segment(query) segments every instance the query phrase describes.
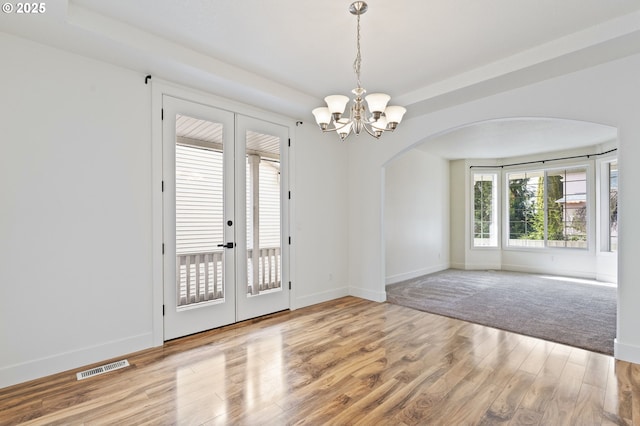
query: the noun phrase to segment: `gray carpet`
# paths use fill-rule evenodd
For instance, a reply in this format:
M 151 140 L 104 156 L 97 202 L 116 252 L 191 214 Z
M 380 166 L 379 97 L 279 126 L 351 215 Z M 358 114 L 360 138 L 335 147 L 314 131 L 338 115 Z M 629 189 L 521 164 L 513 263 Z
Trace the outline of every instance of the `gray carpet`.
M 522 334 L 606 354 L 613 355 L 613 342 L 616 332 L 617 289 L 613 287 L 578 283 L 551 277 L 545 278 L 541 275 L 502 271 L 467 271 L 451 269 L 386 286 L 387 302 Z

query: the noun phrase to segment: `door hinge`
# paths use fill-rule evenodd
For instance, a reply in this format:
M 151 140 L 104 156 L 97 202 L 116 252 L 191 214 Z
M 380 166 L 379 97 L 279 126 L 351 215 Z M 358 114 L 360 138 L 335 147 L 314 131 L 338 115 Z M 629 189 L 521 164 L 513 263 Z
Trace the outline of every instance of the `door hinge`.
M 290 236 L 289 235 L 288 240 L 289 245 L 291 245 L 291 240 L 292 240 Z
M 163 303 L 162 310 L 162 315 L 165 316 L 165 306 Z
M 291 199 L 291 191 L 288 191 L 288 199 Z
M 292 284 L 290 280 L 289 282 L 289 290 L 291 290 L 292 286 Z
M 291 140 L 289 137 L 288 142 L 288 147 L 292 146 L 291 145 Z
M 164 120 L 164 110 L 162 107 L 161 112 L 161 120 Z
M 164 256 L 165 252 L 165 245 L 163 242 L 162 247 L 162 253 Z
M 161 191 L 164 192 L 164 181 L 162 181 L 161 184 Z

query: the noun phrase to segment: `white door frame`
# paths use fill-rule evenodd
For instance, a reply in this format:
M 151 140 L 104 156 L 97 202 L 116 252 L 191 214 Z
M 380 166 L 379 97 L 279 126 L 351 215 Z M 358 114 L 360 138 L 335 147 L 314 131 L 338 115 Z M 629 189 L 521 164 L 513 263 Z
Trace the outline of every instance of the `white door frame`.
M 294 130 L 296 122 L 288 118 L 244 104 L 196 90 L 188 88 L 153 77 L 150 81 L 151 85 L 151 163 L 152 213 L 152 250 L 151 254 L 152 268 L 152 295 L 151 306 L 148 306 L 152 321 L 152 339 L 151 346 L 162 346 L 164 342 L 163 295 L 163 256 L 162 252 L 163 234 L 163 209 L 162 186 L 163 169 L 162 140 L 162 95 L 167 95 L 229 111 L 288 127 L 290 144 L 286 167 L 290 170 L 290 164 L 294 158 L 295 134 Z M 286 212 L 288 222 L 283 229 L 288 231 L 289 237 L 295 240 L 291 224 L 294 220 L 292 212 L 293 202 L 286 196 L 283 200 L 283 216 Z M 288 251 L 288 261 L 283 263 L 283 268 L 287 268 L 290 282 L 294 280 L 294 271 L 290 266 L 295 255 L 294 244 L 290 243 L 286 247 Z M 295 181 L 289 172 L 288 191 L 293 191 Z M 295 291 L 295 286 L 290 293 L 290 309 L 296 308 L 293 303 Z

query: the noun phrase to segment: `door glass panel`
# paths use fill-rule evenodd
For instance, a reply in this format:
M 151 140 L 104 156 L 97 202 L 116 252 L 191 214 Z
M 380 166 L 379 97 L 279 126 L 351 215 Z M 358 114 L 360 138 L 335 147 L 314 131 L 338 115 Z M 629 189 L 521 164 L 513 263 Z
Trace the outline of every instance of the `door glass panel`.
M 246 131 L 246 206 L 247 242 L 247 292 L 249 296 L 268 292 L 281 291 L 281 248 L 280 151 L 280 137 L 254 132 Z
M 217 246 L 224 242 L 223 161 L 223 124 L 177 114 L 176 119 L 176 247 L 176 270 L 177 308 L 184 308 L 205 303 L 212 303 L 224 301 L 224 249 Z

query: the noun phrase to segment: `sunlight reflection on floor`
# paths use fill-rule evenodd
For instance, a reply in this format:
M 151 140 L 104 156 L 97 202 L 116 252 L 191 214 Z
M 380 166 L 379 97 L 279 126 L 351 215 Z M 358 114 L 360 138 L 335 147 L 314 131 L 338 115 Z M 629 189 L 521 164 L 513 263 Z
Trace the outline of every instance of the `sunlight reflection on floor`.
M 593 285 L 603 286 L 608 287 L 617 287 L 617 284 L 587 279 L 569 277 L 542 275 L 538 275 L 538 277 L 545 279 L 560 281 L 564 281 L 578 283 Z

